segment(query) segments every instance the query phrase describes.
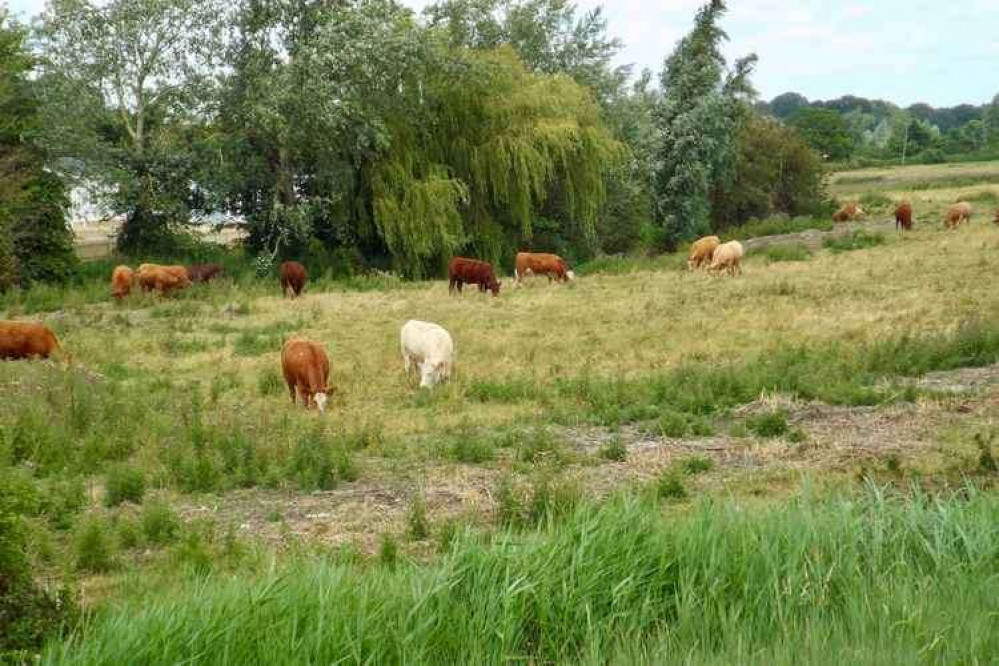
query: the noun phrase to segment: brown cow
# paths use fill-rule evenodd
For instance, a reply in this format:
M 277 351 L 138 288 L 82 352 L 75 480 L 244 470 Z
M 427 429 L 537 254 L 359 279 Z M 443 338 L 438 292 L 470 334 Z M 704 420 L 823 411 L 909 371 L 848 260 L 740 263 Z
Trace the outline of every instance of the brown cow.
M 207 283 L 219 277 L 223 276 L 224 270 L 220 264 L 216 263 L 211 263 L 207 264 L 197 264 L 187 267 L 187 272 L 189 280 L 193 283 Z
M 456 288 L 460 294 L 464 284 L 477 284 L 480 292 L 491 290 L 494 296 L 498 296 L 502 282 L 497 281 L 493 268 L 489 263 L 461 257 L 455 257 L 450 260 L 448 267 L 449 283 L 449 293 L 453 293 Z
M 999 210 L 998 208 L 995 214 L 995 219 L 992 221 L 997 225 L 999 225 Z
M 834 222 L 844 222 L 856 220 L 866 215 L 865 211 L 856 203 L 848 203 L 843 206 L 831 217 Z
M 303 265 L 294 261 L 286 261 L 280 265 L 280 281 L 282 288 L 283 296 L 287 297 L 290 289 L 292 298 L 297 298 L 302 292 L 308 279 L 307 271 Z
M 191 285 L 187 273 L 187 269 L 183 266 L 165 266 L 154 264 L 141 264 L 136 276 L 138 282 L 145 292 L 156 291 L 164 295 L 176 290 L 183 289 Z
M 911 230 L 913 227 L 913 209 L 910 203 L 906 202 L 902 202 L 895 210 L 895 214 L 896 230 Z
M 9 360 L 40 358 L 49 358 L 52 354 L 60 349 L 58 340 L 53 332 L 43 324 L 36 322 L 0 321 L 0 359 Z
M 973 212 L 973 208 L 971 204 L 967 202 L 959 202 L 949 207 L 945 216 L 945 228 L 950 229 L 958 227 L 961 223 L 966 221 L 970 223 Z
M 515 283 L 519 288 L 524 277 L 529 274 L 538 275 L 546 275 L 551 283 L 552 278 L 557 282 L 566 282 L 574 279 L 574 273 L 560 256 L 554 254 L 519 252 L 515 259 Z
M 330 390 L 328 385 L 329 377 L 329 360 L 324 348 L 320 343 L 305 340 L 293 339 L 284 344 L 281 357 L 283 374 L 287 384 L 293 404 L 297 404 L 297 395 L 301 398 L 307 410 L 314 403 L 321 414 L 325 410 Z
M 119 300 L 126 297 L 131 293 L 131 289 L 135 280 L 135 272 L 129 267 L 125 265 L 119 265 L 113 271 L 111 278 L 111 283 L 112 297 Z
M 709 236 L 700 239 L 694 243 L 691 247 L 688 260 L 688 269 L 693 270 L 706 265 L 710 266 L 712 260 L 713 254 L 720 244 L 720 238 L 716 236 Z
M 731 241 L 718 247 L 714 252 L 709 272 L 717 274 L 723 270 L 727 270 L 728 274 L 733 277 L 742 273 L 741 262 L 745 254 L 742 244 L 738 241 Z

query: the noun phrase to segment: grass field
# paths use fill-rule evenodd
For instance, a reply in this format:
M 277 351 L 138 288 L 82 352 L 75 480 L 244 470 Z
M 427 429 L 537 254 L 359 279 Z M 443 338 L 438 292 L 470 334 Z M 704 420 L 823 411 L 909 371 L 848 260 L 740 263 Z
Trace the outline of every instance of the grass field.
M 826 662 L 835 656 L 859 663 L 986 663 L 999 649 L 995 565 L 999 509 L 994 492 L 999 409 L 999 293 L 990 285 L 999 269 L 999 228 L 980 219 L 954 233 L 927 222 L 904 236 L 884 231 L 888 217 L 875 207 L 871 220 L 847 236 L 827 234 L 816 247 L 759 244 L 737 280 L 685 272 L 683 257 L 594 261 L 571 285 L 504 286 L 499 298 L 471 293 L 451 298 L 443 281 L 406 284 L 387 277 L 314 281 L 300 301 L 282 300 L 275 280 L 243 279 L 196 288 L 171 299 L 135 296 L 122 306 L 107 302 L 107 285 L 95 279 L 67 289 L 41 289 L 0 301 L 0 317 L 35 315 L 56 329 L 73 363 L 0 363 L 0 498 L 27 521 L 29 559 L 45 581 L 77 589 L 87 619 L 67 642 L 50 644 L 45 661 L 84 663 L 347 661 L 373 663 L 655 663 L 682 658 L 691 663 Z M 398 345 L 399 328 L 410 317 L 434 321 L 451 330 L 457 345 L 457 376 L 432 394 L 405 381 Z M 837 175 L 833 187 L 860 200 L 924 194 L 929 219 L 964 192 L 949 167 Z M 326 416 L 291 406 L 279 372 L 279 347 L 291 335 L 320 340 L 330 352 L 334 393 Z M 999 189 L 978 171 L 972 191 Z M 942 186 L 908 190 L 918 179 Z

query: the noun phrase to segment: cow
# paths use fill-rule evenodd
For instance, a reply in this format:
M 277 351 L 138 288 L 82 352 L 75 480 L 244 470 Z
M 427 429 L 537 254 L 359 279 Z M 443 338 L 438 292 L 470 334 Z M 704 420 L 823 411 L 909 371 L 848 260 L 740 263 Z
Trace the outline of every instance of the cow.
M 111 287 L 112 297 L 118 300 L 125 298 L 130 294 L 134 282 L 136 278 L 136 274 L 129 266 L 123 265 L 119 265 L 113 270 L 111 278 Z
M 281 356 L 282 370 L 293 404 L 297 404 L 297 400 L 300 396 L 307 410 L 314 404 L 320 413 L 324 413 L 331 391 L 328 383 L 330 367 L 328 357 L 324 348 L 320 343 L 299 339 L 287 340 L 283 346 Z
M 554 254 L 518 252 L 515 259 L 515 286 L 521 286 L 523 278 L 527 275 L 546 275 L 551 283 L 552 278 L 557 282 L 566 282 L 574 279 L 574 273 L 560 256 Z
M 694 270 L 703 266 L 710 266 L 713 254 L 721 243 L 719 237 L 715 236 L 708 236 L 700 239 L 694 243 L 691 247 L 688 260 L 688 270 Z
M 60 349 L 59 342 L 52 330 L 38 322 L 0 321 L 0 359 L 7 360 L 17 360 L 38 358 L 47 359 Z
M 489 263 L 461 257 L 455 257 L 450 260 L 448 267 L 449 283 L 449 293 L 453 293 L 455 289 L 461 294 L 464 284 L 477 284 L 480 292 L 491 291 L 494 297 L 499 295 L 501 284 L 496 278 L 493 268 Z
M 997 209 L 995 215 L 995 219 L 992 221 L 997 225 L 999 225 L 999 209 Z
M 286 261 L 281 264 L 280 269 L 280 281 L 282 288 L 283 296 L 288 297 L 290 292 L 292 298 L 296 298 L 300 296 L 308 280 L 308 273 L 303 265 L 294 261 Z
M 449 379 L 453 371 L 455 355 L 453 339 L 446 329 L 436 324 L 422 321 L 410 320 L 401 329 L 400 341 L 405 373 L 408 378 L 414 368 L 420 376 L 420 388 L 430 388 Z
M 950 229 L 956 228 L 963 222 L 970 222 L 973 214 L 973 208 L 971 204 L 967 202 L 959 202 L 949 207 L 945 216 L 945 228 Z
M 913 210 L 911 204 L 907 202 L 903 202 L 896 207 L 895 214 L 896 230 L 911 230 L 913 227 Z
M 742 272 L 741 265 L 741 261 L 744 256 L 744 250 L 742 244 L 737 241 L 731 241 L 721 245 L 714 252 L 711 265 L 709 270 L 714 273 L 718 273 L 722 270 L 727 270 L 728 274 L 733 277 Z
M 145 292 L 155 291 L 165 295 L 173 291 L 183 289 L 191 285 L 185 266 L 166 266 L 154 264 L 141 264 L 136 274 L 136 278 L 139 284 Z
M 849 203 L 842 206 L 832 217 L 833 222 L 843 222 L 852 221 L 863 217 L 867 214 L 860 206 L 855 203 Z
M 207 283 L 224 275 L 224 268 L 219 264 L 213 262 L 208 264 L 198 264 L 187 267 L 188 279 L 193 283 Z

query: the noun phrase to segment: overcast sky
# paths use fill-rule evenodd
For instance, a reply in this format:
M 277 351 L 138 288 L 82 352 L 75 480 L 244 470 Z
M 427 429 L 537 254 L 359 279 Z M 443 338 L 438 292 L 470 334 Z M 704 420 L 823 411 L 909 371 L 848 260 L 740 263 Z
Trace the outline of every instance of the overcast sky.
M 999 0 L 732 0 L 723 24 L 732 39 L 726 49 L 731 58 L 754 52 L 761 58 L 753 81 L 765 100 L 787 91 L 799 92 L 811 99 L 828 99 L 848 94 L 889 100 L 903 106 L 922 101 L 938 107 L 964 103 L 985 104 L 999 91 Z M 576 0 L 583 10 L 604 5 L 610 33 L 625 42 L 619 61 L 659 71 L 664 58 L 690 26 L 693 15 L 704 0 Z M 3 0 L 24 18 L 39 13 L 44 5 L 44 0 Z M 419 10 L 432 0 L 403 0 L 404 4 Z

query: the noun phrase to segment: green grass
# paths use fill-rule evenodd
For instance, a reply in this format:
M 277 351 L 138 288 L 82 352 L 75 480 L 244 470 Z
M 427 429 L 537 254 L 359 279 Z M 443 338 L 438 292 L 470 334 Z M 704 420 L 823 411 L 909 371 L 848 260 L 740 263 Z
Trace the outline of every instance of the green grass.
M 751 220 L 745 225 L 727 230 L 722 234 L 724 240 L 736 239 L 743 240 L 760 237 L 800 233 L 809 230 L 830 231 L 833 227 L 831 220 L 808 217 L 789 218 L 785 217 L 775 217 L 762 220 Z
M 766 259 L 767 263 L 796 262 L 808 261 L 813 256 L 811 251 L 807 246 L 788 244 L 782 244 L 778 245 L 770 245 L 759 252 L 753 254 L 758 254 Z
M 580 505 L 535 533 L 503 533 L 486 540 L 467 535 L 455 536 L 447 554 L 426 567 L 406 562 L 393 539 L 383 539 L 378 564 L 332 564 L 308 560 L 251 579 L 206 575 L 173 593 L 155 598 L 137 597 L 104 610 L 65 643 L 52 643 L 41 660 L 47 664 L 268 663 L 492 664 L 509 663 L 833 663 L 990 663 L 999 652 L 999 578 L 995 574 L 999 498 L 969 489 L 958 496 L 892 498 L 873 490 L 865 496 L 818 500 L 807 497 L 776 507 L 750 510 L 729 502 L 702 502 L 683 514 L 661 513 L 644 501 L 622 498 L 599 507 Z
M 856 230 L 846 236 L 827 238 L 823 241 L 823 247 L 833 252 L 838 253 L 871 248 L 885 244 L 886 238 L 883 233 L 861 230 Z

